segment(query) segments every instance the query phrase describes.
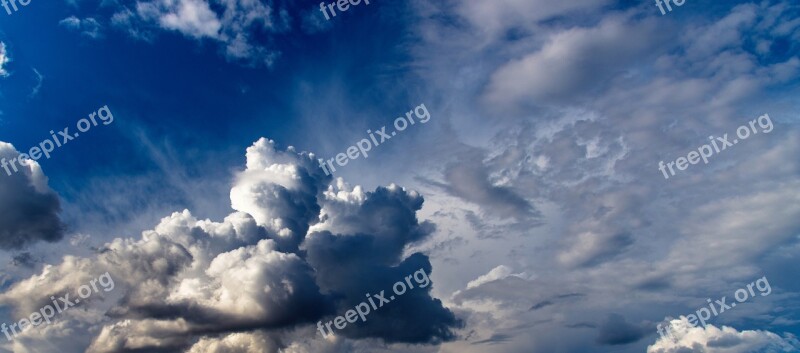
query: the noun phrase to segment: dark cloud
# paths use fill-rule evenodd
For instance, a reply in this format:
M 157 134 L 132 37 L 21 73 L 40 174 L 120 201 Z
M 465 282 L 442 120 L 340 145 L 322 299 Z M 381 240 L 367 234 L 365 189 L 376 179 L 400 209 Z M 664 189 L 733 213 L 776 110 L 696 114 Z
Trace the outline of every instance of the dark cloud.
M 24 252 L 14 255 L 11 264 L 15 266 L 20 266 L 29 268 L 33 268 L 40 260 L 36 258 L 29 252 Z
M 20 249 L 40 241 L 55 242 L 63 238 L 65 227 L 59 216 L 61 209 L 59 197 L 47 187 L 47 180 L 38 164 L 29 161 L 26 166 L 18 167 L 19 171 L 8 176 L 4 169 L 0 169 L 0 249 L 11 250 Z M 0 141 L 0 158 L 7 161 L 18 157 L 19 153 L 9 144 Z M 9 165 L 10 172 L 14 172 Z
M 352 230 L 354 234 L 337 234 L 327 231 L 310 234 L 304 245 L 310 263 L 317 271 L 317 279 L 323 289 L 341 299 L 337 300 L 339 315 L 365 300 L 365 294 L 391 290 L 393 284 L 421 269 L 430 275 L 432 268 L 427 256 L 417 253 L 402 260 L 403 251 L 406 246 L 425 238 L 435 229 L 429 222 L 418 222 L 415 214 L 422 206 L 423 199 L 415 193 L 410 193 L 398 187 L 378 188 L 375 192 L 365 194 L 366 201 L 346 211 L 348 217 L 338 217 L 332 224 L 338 228 Z M 380 338 L 387 342 L 424 343 L 441 342 L 455 338 L 452 329 L 460 326 L 460 321 L 436 299 L 430 298 L 430 286 L 424 289 L 415 288 L 369 316 L 369 322 L 349 326 L 341 332 L 349 338 Z M 330 215 L 325 211 L 324 217 Z
M 497 344 L 504 343 L 510 341 L 510 340 L 512 336 L 503 334 L 495 334 L 490 337 L 490 338 L 483 340 L 482 340 L 470 343 L 474 345 L 483 344 Z
M 650 334 L 653 327 L 647 324 L 633 324 L 626 321 L 625 318 L 617 314 L 610 314 L 604 322 L 600 325 L 599 332 L 597 339 L 597 343 L 605 345 L 623 345 L 635 342 Z

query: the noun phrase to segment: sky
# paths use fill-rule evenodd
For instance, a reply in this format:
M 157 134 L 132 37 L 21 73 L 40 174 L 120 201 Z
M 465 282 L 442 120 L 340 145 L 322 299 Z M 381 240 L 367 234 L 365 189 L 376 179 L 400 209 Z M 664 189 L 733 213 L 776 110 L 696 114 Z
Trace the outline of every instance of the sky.
M 800 351 L 800 158 L 800 5 L 790 0 L 737 1 L 519 0 L 363 0 L 354 5 L 298 0 L 27 0 L 0 3 L 0 353 L 278 353 L 410 352 L 415 353 L 529 352 L 764 353 Z

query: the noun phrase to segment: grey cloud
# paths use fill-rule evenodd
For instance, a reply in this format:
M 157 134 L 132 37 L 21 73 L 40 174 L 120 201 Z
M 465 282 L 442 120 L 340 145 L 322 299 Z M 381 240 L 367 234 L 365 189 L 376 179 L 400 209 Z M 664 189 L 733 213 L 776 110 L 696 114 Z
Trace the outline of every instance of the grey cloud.
M 513 104 L 529 100 L 541 105 L 547 105 L 556 102 L 572 101 L 576 98 L 608 83 L 608 81 L 634 62 L 656 54 L 655 47 L 663 37 L 656 22 L 652 20 L 635 23 L 624 17 L 611 16 L 595 27 L 570 29 L 556 34 L 538 51 L 510 62 L 499 69 L 493 74 L 486 93 L 486 99 L 495 104 Z
M 53 242 L 61 240 L 64 235 L 65 227 L 59 216 L 61 209 L 59 197 L 47 185 L 47 179 L 38 164 L 34 161 L 30 161 L 26 166 L 18 166 L 19 171 L 8 175 L 4 170 L 0 169 L 0 249 L 10 250 L 23 248 L 40 241 Z M 0 142 L 0 157 L 7 161 L 16 158 L 20 155 L 13 146 L 4 142 Z
M 633 324 L 626 321 L 625 318 L 618 314 L 610 314 L 600 327 L 597 342 L 604 345 L 623 345 L 635 342 L 652 333 L 653 324 Z
M 15 266 L 20 266 L 29 268 L 33 268 L 40 260 L 36 258 L 29 252 L 24 252 L 17 254 L 13 257 L 12 264 Z
M 510 187 L 495 185 L 490 177 L 489 172 L 483 163 L 481 153 L 473 151 L 461 156 L 458 160 L 446 166 L 443 176 L 448 183 L 442 186 L 450 193 L 480 206 L 483 211 L 496 217 L 503 218 L 513 217 L 521 220 L 541 217 L 539 211 L 529 202 L 522 197 Z
M 339 298 L 337 306 L 339 314 L 365 300 L 365 293 L 377 293 L 383 290 L 389 291 L 394 283 L 422 268 L 430 275 L 432 268 L 427 256 L 417 253 L 403 259 L 403 251 L 406 247 L 427 237 L 435 229 L 431 223 L 418 221 L 415 214 L 422 206 L 423 200 L 418 194 L 393 186 L 386 188 L 378 188 L 375 192 L 365 193 L 340 185 L 341 189 L 330 189 L 328 195 L 337 195 L 339 200 L 324 208 L 322 218 L 327 221 L 319 227 L 319 231 L 310 234 L 303 245 L 308 254 L 308 261 L 317 271 L 317 279 L 323 289 Z M 379 338 L 387 342 L 434 343 L 455 339 L 452 329 L 460 327 L 460 322 L 438 299 L 430 298 L 431 286 L 424 289 L 414 289 L 371 314 L 366 324 L 348 326 L 342 333 L 348 338 Z M 350 193 L 353 200 L 363 198 L 363 202 L 348 201 Z
M 314 322 L 342 313 L 369 294 L 388 289 L 407 275 L 423 269 L 429 274 L 434 270 L 427 257 L 419 253 L 404 256 L 406 247 L 427 237 L 435 228 L 432 223 L 419 221 L 416 214 L 424 204 L 421 195 L 394 185 L 367 193 L 344 184 L 330 185 L 331 178 L 324 175 L 314 162 L 314 154 L 298 153 L 292 148 L 277 151 L 273 142 L 261 139 L 247 150 L 247 168 L 240 172 L 230 195 L 234 206 L 250 213 L 234 211 L 221 222 L 197 219 L 187 210 L 171 214 L 138 238 L 117 238 L 101 247 L 106 250 L 85 258 L 70 256 L 31 277 L 13 284 L 0 295 L 0 303 L 22 316 L 47 304 L 49 296 L 72 292 L 98 274 L 108 271 L 117 284 L 113 291 L 97 295 L 80 310 L 65 311 L 59 324 L 48 326 L 47 332 L 28 333 L 15 344 L 49 353 L 48 338 L 72 336 L 74 350 L 95 353 L 144 352 L 242 352 L 240 344 L 252 344 L 255 351 L 274 351 L 292 346 L 287 337 L 298 342 L 316 334 Z M 455 339 L 454 329 L 460 327 L 460 320 L 437 299 L 431 297 L 431 286 L 413 290 L 370 316 L 368 325 L 351 327 L 341 333 L 353 339 L 376 339 L 391 343 L 435 343 Z M 312 351 L 342 351 L 338 344 L 326 344 Z
M 453 104 L 452 125 L 459 128 L 456 140 L 499 130 L 493 145 L 473 140 L 490 158 L 479 157 L 487 172 L 527 200 L 535 200 L 553 231 L 502 228 L 503 244 L 471 241 L 464 253 L 519 249 L 532 272 L 543 269 L 550 273 L 539 286 L 513 287 L 501 281 L 460 293 L 452 299 L 469 319 L 466 327 L 488 340 L 503 323 L 513 320 L 531 323 L 558 307 L 545 292 L 549 287 L 587 286 L 578 289 L 593 296 L 563 309 L 559 328 L 533 330 L 513 336 L 498 352 L 560 351 L 642 352 L 648 343 L 643 340 L 616 346 L 598 344 L 595 330 L 571 330 L 570 323 L 585 323 L 607 312 L 609 306 L 624 307 L 623 316 L 655 320 L 672 311 L 692 309 L 685 296 L 702 297 L 728 291 L 731 280 L 748 280 L 748 274 L 761 272 L 766 264 L 779 261 L 783 277 L 797 247 L 796 189 L 798 176 L 796 107 L 784 106 L 784 100 L 796 95 L 798 47 L 785 38 L 797 38 L 797 8 L 785 0 L 750 4 L 716 3 L 714 11 L 692 16 L 685 9 L 661 18 L 652 3 L 639 8 L 601 13 L 602 20 L 582 22 L 574 16 L 539 25 L 529 20 L 524 32 L 511 15 L 493 23 L 491 13 L 463 15 L 463 7 L 453 12 L 480 28 L 459 27 L 456 34 L 449 17 L 432 18 L 419 32 L 428 41 L 419 49 L 421 60 L 436 65 L 427 83 Z M 781 112 L 774 132 L 739 144 L 734 151 L 666 182 L 658 173 L 656 162 L 684 154 L 713 134 L 729 133 L 770 109 Z M 752 321 L 762 317 L 767 329 L 788 329 L 774 320 L 774 307 L 797 304 L 795 299 L 780 299 L 781 304 L 769 302 L 729 320 Z M 704 343 L 689 342 L 666 352 L 718 352 Z M 637 335 L 608 334 L 603 342 L 622 342 Z M 511 316 L 514 302 L 538 309 Z M 470 221 L 481 229 L 489 217 L 477 213 Z M 469 353 L 480 350 L 448 343 L 445 348 Z M 616 48 L 632 55 L 609 64 Z M 647 298 L 628 298 L 627 293 L 647 289 Z M 496 36 L 489 39 L 479 29 L 491 28 Z M 481 89 L 483 100 L 476 104 L 474 89 Z M 457 230 L 461 222 L 453 221 L 443 225 Z M 733 342 L 728 339 L 711 341 L 711 346 Z M 731 352 L 755 352 L 740 346 Z M 443 164 L 460 162 L 456 155 Z M 587 69 L 575 63 L 585 59 Z M 590 47 L 604 42 L 604 49 Z M 523 12 L 515 16 L 538 16 Z

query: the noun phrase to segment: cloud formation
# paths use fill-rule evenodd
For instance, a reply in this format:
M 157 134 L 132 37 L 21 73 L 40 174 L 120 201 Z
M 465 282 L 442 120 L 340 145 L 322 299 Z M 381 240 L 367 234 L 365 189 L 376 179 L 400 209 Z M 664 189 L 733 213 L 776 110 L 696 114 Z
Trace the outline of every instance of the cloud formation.
M 747 330 L 739 331 L 731 327 L 723 326 L 719 328 L 713 325 L 709 325 L 705 327 L 695 327 L 689 324 L 689 320 L 685 316 L 670 322 L 674 340 L 666 336 L 662 337 L 658 341 L 647 348 L 647 353 L 720 353 L 791 352 L 800 350 L 800 342 L 795 336 L 788 334 L 783 337 L 771 332 L 758 330 Z
M 59 217 L 61 209 L 59 197 L 47 185 L 47 178 L 36 161 L 28 160 L 22 165 L 15 161 L 15 165 L 20 172 L 14 172 L 11 166 L 6 166 L 13 173 L 9 176 L 4 169 L 0 169 L 0 249 L 9 250 L 21 249 L 40 241 L 53 242 L 60 240 L 64 234 L 64 226 Z M 6 163 L 18 157 L 19 153 L 11 144 L 0 141 L 0 158 Z
M 416 214 L 424 203 L 421 195 L 394 185 L 369 192 L 347 186 L 340 178 L 335 185 L 317 166 L 313 154 L 276 149 L 273 142 L 262 138 L 247 150 L 247 168 L 238 174 L 230 195 L 235 211 L 220 222 L 196 219 L 187 209 L 164 218 L 154 229 L 143 232 L 140 238 L 117 238 L 103 246 L 108 250 L 89 258 L 66 256 L 60 264 L 46 265 L 41 273 L 14 284 L 0 296 L 0 305 L 10 306 L 18 316 L 33 311 L 48 301 L 49 296 L 71 292 L 98 273 L 109 272 L 116 283 L 115 290 L 82 305 L 83 309 L 63 313 L 63 320 L 42 330 L 29 330 L 13 343 L 17 348 L 42 352 L 76 352 L 107 353 L 130 352 L 274 352 L 293 343 L 319 339 L 323 347 L 339 344 L 316 335 L 316 321 L 331 318 L 364 298 L 365 293 L 375 293 L 419 269 L 433 270 L 425 254 L 404 254 L 407 245 L 428 237 L 434 225 L 418 221 Z M 459 320 L 438 300 L 431 297 L 430 286 L 407 294 L 371 315 L 366 323 L 349 327 L 341 335 L 355 339 L 378 339 L 390 343 L 430 343 L 453 339 Z M 72 336 L 74 351 L 48 344 Z
M 269 66 L 279 55 L 278 51 L 260 43 L 256 38 L 266 33 L 278 33 L 288 29 L 288 20 L 286 11 L 274 8 L 274 4 L 251 0 L 148 0 L 136 2 L 132 7 L 120 5 L 110 19 L 113 25 L 126 31 L 135 38 L 151 40 L 157 30 L 173 31 L 196 40 L 208 40 L 218 43 L 224 56 L 229 60 L 258 66 L 262 65 Z

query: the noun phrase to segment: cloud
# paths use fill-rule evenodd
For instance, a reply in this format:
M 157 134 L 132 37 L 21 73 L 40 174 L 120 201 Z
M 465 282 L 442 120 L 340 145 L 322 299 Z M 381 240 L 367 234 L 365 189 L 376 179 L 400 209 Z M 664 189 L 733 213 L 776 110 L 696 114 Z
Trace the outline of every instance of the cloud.
M 118 238 L 102 246 L 105 250 L 91 257 L 65 256 L 60 264 L 46 264 L 41 273 L 13 284 L 0 295 L 0 305 L 10 306 L 19 317 L 46 305 L 50 295 L 70 293 L 99 274 L 109 272 L 116 285 L 114 290 L 81 305 L 83 310 L 64 311 L 58 325 L 47 326 L 48 337 L 37 330 L 28 331 L 13 342 L 20 351 L 109 353 L 143 351 L 152 352 L 272 352 L 309 339 L 320 339 L 327 350 L 340 344 L 317 336 L 316 321 L 333 319 L 364 299 L 365 294 L 390 289 L 392 284 L 422 268 L 429 274 L 433 270 L 427 257 L 419 253 L 404 255 L 407 245 L 428 237 L 434 226 L 415 217 L 424 199 L 418 194 L 393 185 L 370 192 L 347 186 L 340 178 L 334 186 L 317 165 L 314 154 L 296 152 L 293 148 L 278 150 L 273 142 L 262 138 L 247 149 L 247 168 L 239 173 L 230 194 L 235 211 L 220 222 L 196 219 L 188 210 L 174 213 L 137 238 Z M 367 323 L 351 326 L 339 334 L 352 339 L 378 339 L 390 343 L 433 343 L 455 338 L 451 331 L 460 322 L 439 300 L 431 297 L 431 287 L 412 291 L 370 315 Z M 71 335 L 74 342 L 66 347 L 50 345 L 50 336 L 56 341 Z
M 631 22 L 623 17 L 610 16 L 596 27 L 583 28 L 577 27 L 554 34 L 539 51 L 511 61 L 497 70 L 492 76 L 486 94 L 487 100 L 495 104 L 508 104 L 531 100 L 537 104 L 544 105 L 576 99 L 582 95 L 606 84 L 608 80 L 644 56 L 655 54 L 654 49 L 662 36 L 655 21 Z
M 487 274 L 483 275 L 472 281 L 467 284 L 467 289 L 475 288 L 487 283 L 498 280 L 508 278 L 506 277 L 512 276 L 521 278 L 526 279 L 527 275 L 524 273 L 514 274 L 511 268 L 504 265 L 500 265 L 491 270 Z
M 85 36 L 93 39 L 97 39 L 102 37 L 102 32 L 101 34 L 102 27 L 98 21 L 91 17 L 87 18 L 81 19 L 75 16 L 71 16 L 60 20 L 58 24 L 70 30 L 78 32 Z
M 623 345 L 635 342 L 652 333 L 653 325 L 645 323 L 637 324 L 633 324 L 626 321 L 625 318 L 618 314 L 610 314 L 600 327 L 597 342 L 604 345 Z
M 667 336 L 663 336 L 647 348 L 647 353 L 747 353 L 760 352 L 764 353 L 775 352 L 790 352 L 800 350 L 800 343 L 795 336 L 788 334 L 783 337 L 769 331 L 753 330 L 738 331 L 733 328 L 725 326 L 721 328 L 711 325 L 705 327 L 692 327 L 686 317 L 670 321 L 670 328 L 675 340 Z
M 541 351 L 642 352 L 648 344 L 643 338 L 646 320 L 691 309 L 715 293 L 726 293 L 731 285 L 764 273 L 791 281 L 798 240 L 797 203 L 798 161 L 797 109 L 782 102 L 797 95 L 798 45 L 792 44 L 798 35 L 797 7 L 789 1 L 759 2 L 738 6 L 729 2 L 687 17 L 661 17 L 653 4 L 623 4 L 588 18 L 575 13 L 539 22 L 517 20 L 540 15 L 517 7 L 491 8 L 496 4 L 452 0 L 452 12 L 420 3 L 425 20 L 417 32 L 424 40 L 415 53 L 430 93 L 448 104 L 442 113 L 450 116 L 454 133 L 449 144 L 466 143 L 489 152 L 467 161 L 459 156 L 424 161 L 436 165 L 473 164 L 495 183 L 509 189 L 541 211 L 543 227 L 519 229 L 509 226 L 493 229 L 504 241 L 480 241 L 460 219 L 436 221 L 444 230 L 434 240 L 441 241 L 450 232 L 465 236 L 471 242 L 448 257 L 459 259 L 458 269 L 440 268 L 451 279 L 448 290 L 453 293 L 487 270 L 478 268 L 492 256 L 506 256 L 516 271 L 536 271 L 539 278 L 526 287 L 513 277 L 464 290 L 451 299 L 468 324 L 463 336 L 470 342 L 503 338 L 491 351 L 511 353 Z M 673 159 L 706 142 L 709 135 L 729 134 L 765 112 L 778 116 L 775 131 L 738 144 L 733 152 L 667 181 L 658 175 L 657 162 Z M 788 320 L 784 308 L 798 305 L 793 293 L 751 307 L 727 320 L 774 330 Z M 547 292 L 556 288 L 588 294 L 586 298 L 563 305 Z M 459 341 L 445 344 L 442 351 L 477 352 L 486 347 L 472 347 Z M 452 209 L 462 205 L 445 198 L 428 197 L 428 202 Z M 615 320 L 605 317 L 613 307 L 623 319 Z M 491 215 L 473 214 L 478 224 Z M 465 168 L 453 174 L 465 179 Z M 614 330 L 616 320 L 626 329 Z M 515 11 L 505 17 L 492 14 Z M 524 314 L 514 305 L 526 305 Z
M 541 21 L 555 17 L 578 13 L 595 11 L 610 2 L 606 0 L 595 1 L 591 0 L 567 0 L 555 2 L 544 0 L 501 0 L 489 3 L 477 1 L 461 0 L 454 2 L 455 11 L 466 19 L 480 32 L 494 37 L 504 35 L 508 28 L 531 26 Z
M 166 0 L 156 0 L 152 1 L 137 2 L 136 7 L 136 11 L 142 20 L 153 22 L 165 29 L 179 32 L 190 37 L 198 39 L 206 37 L 214 39 L 218 37 L 222 24 L 216 13 L 212 11 L 209 3 L 203 0 L 180 0 L 176 1 Z
M 538 217 L 540 213 L 532 204 L 517 193 L 513 188 L 500 184 L 490 176 L 488 168 L 481 161 L 481 154 L 475 151 L 468 152 L 456 162 L 451 163 L 445 167 L 444 176 L 446 184 L 439 184 L 451 194 L 478 205 L 487 213 L 500 218 L 509 218 L 526 219 Z
M 7 70 L 6 66 L 10 61 L 6 47 L 6 45 L 4 42 L 0 42 L 0 77 L 7 77 L 9 74 Z
M 32 88 L 31 92 L 28 96 L 29 98 L 33 98 L 34 97 L 38 94 L 40 90 L 44 80 L 44 76 L 36 69 L 32 67 L 32 70 L 36 76 L 37 81 L 36 85 Z
M 272 4 L 266 4 L 260 1 L 246 0 L 147 0 L 137 2 L 135 7 L 119 6 L 111 18 L 111 22 L 114 26 L 125 30 L 133 37 L 149 41 L 154 38 L 156 30 L 173 31 L 196 40 L 209 40 L 219 43 L 226 58 L 230 60 L 257 66 L 261 65 L 270 66 L 279 55 L 279 52 L 259 43 L 259 38 L 265 33 L 279 33 L 288 30 L 288 14 L 284 11 L 277 11 Z
M 207 338 L 202 339 L 192 346 L 186 353 L 253 353 L 272 352 L 278 350 L 278 345 L 263 334 L 241 333 L 234 333 L 219 339 Z
M 47 178 L 43 173 L 38 163 L 28 159 L 22 166 L 15 160 L 15 166 L 20 170 L 16 173 L 11 165 L 5 165 L 9 170 L 10 176 L 4 169 L 0 169 L 0 248 L 5 250 L 20 249 L 40 241 L 53 242 L 60 240 L 64 234 L 64 226 L 59 217 L 61 208 L 59 198 L 47 185 Z M 18 157 L 20 153 L 10 144 L 0 141 L 0 158 L 7 162 Z

